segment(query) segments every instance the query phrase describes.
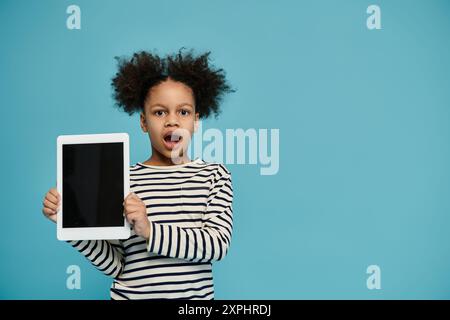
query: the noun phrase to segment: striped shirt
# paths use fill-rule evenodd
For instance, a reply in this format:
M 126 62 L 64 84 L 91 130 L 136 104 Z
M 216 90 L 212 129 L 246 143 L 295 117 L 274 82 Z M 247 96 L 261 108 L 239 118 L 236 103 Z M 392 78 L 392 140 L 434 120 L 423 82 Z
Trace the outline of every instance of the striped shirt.
M 231 175 L 224 165 L 217 163 L 208 163 L 198 158 L 191 162 L 179 165 L 167 166 L 149 166 L 139 162 L 130 167 L 130 191 L 138 195 L 146 205 L 148 218 L 151 224 L 151 233 L 148 241 L 131 231 L 131 237 L 125 240 L 95 240 L 67 241 L 86 257 L 98 269 L 114 279 L 110 291 L 111 299 L 117 300 L 132 299 L 198 299 L 203 300 L 214 299 L 214 289 L 212 273 L 212 262 L 222 260 L 228 252 L 232 236 L 233 222 L 232 205 L 233 195 Z

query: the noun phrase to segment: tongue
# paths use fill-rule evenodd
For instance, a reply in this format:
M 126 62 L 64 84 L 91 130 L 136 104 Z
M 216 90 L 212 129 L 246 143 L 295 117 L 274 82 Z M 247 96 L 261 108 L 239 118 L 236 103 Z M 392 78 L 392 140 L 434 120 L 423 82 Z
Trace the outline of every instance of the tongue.
M 177 140 L 172 141 L 170 136 L 166 138 L 165 139 L 166 145 L 171 149 L 175 148 L 175 147 L 179 142 L 181 139 L 182 138 L 177 138 Z

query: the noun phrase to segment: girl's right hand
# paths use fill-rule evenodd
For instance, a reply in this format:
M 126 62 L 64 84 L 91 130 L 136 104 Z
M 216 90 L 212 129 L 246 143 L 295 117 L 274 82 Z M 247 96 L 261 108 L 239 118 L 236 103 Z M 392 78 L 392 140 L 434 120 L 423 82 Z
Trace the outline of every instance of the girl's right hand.
M 51 188 L 45 196 L 43 203 L 43 207 L 42 211 L 45 216 L 52 221 L 56 223 L 57 219 L 57 212 L 59 211 L 60 201 L 60 196 L 56 188 Z

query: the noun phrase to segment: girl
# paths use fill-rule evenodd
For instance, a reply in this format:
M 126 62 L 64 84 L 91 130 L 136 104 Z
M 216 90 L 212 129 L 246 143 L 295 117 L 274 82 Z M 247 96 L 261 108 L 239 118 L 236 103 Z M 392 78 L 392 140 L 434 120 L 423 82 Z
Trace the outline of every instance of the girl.
M 133 227 L 130 239 L 113 241 L 99 240 L 67 241 L 81 253 L 98 269 L 114 279 L 109 293 L 112 299 L 214 299 L 214 290 L 212 274 L 212 262 L 222 260 L 228 252 L 232 236 L 233 221 L 232 208 L 233 193 L 231 175 L 224 165 L 217 163 L 207 163 L 200 159 L 190 160 L 186 152 L 192 134 L 197 130 L 199 119 L 219 114 L 219 102 L 224 94 L 233 91 L 227 83 L 223 69 L 215 69 L 208 64 L 209 52 L 195 57 L 191 52 L 183 53 L 181 49 L 178 53 L 161 58 L 157 55 L 144 51 L 136 53 L 130 59 L 118 58 L 118 71 L 112 81 L 117 106 L 129 114 L 140 112 L 140 125 L 143 131 L 149 135 L 152 153 L 147 161 L 137 163 L 130 167 L 130 193 L 124 199 L 124 215 Z M 53 188 L 46 194 L 43 204 L 43 214 L 55 223 L 60 208 L 60 194 Z

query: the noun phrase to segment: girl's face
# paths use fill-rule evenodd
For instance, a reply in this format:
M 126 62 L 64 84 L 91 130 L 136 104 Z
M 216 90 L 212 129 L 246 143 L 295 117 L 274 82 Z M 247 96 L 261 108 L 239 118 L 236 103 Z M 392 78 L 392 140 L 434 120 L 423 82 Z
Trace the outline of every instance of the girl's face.
M 144 132 L 148 132 L 150 138 L 152 150 L 151 162 L 165 165 L 169 165 L 188 162 L 190 161 L 186 153 L 187 148 L 191 139 L 192 135 L 198 128 L 199 113 L 195 113 L 195 103 L 192 89 L 184 84 L 168 78 L 167 80 L 155 86 L 150 89 L 144 105 L 144 112 L 141 113 L 140 118 L 141 127 Z

